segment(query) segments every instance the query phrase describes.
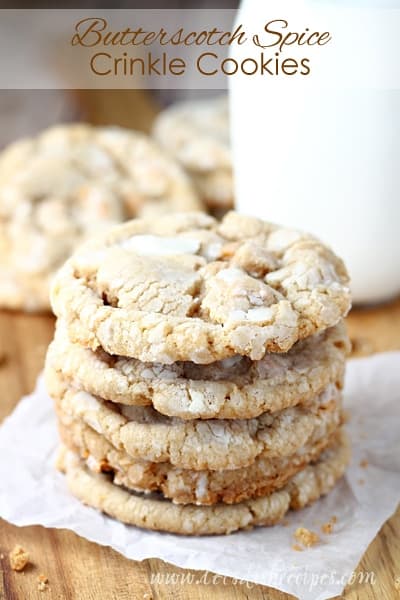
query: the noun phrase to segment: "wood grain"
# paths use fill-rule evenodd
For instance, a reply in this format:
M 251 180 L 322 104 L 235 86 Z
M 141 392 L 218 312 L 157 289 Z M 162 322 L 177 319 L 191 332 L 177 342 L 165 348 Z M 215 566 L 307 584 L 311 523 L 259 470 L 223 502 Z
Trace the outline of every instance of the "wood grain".
M 139 562 L 129 561 L 109 548 L 91 543 L 68 531 L 30 527 L 18 528 L 0 520 L 0 600 L 33 600 L 47 598 L 65 600 L 196 600 L 201 599 L 242 600 L 249 599 L 288 600 L 290 596 L 266 587 L 243 583 L 239 584 L 228 578 L 211 583 L 212 576 L 199 571 L 184 570 L 155 559 Z M 0 311 L 0 421 L 10 413 L 22 395 L 32 391 L 37 375 L 41 371 L 46 348 L 53 334 L 54 320 L 48 316 L 35 316 Z M 399 597 L 394 586 L 395 579 L 400 576 L 400 510 L 383 527 L 379 534 L 371 544 L 359 565 L 358 572 L 375 572 L 376 583 L 356 583 L 348 587 L 342 598 L 349 600 L 388 600 Z M 364 355 L 375 351 L 400 350 L 400 299 L 384 306 L 353 311 L 348 319 L 349 329 L 357 355 Z M 155 104 L 138 92 L 109 92 L 102 94 L 94 92 L 81 92 L 91 121 L 95 123 L 115 123 L 148 130 L 157 108 Z M 15 573 L 9 567 L 8 552 L 18 543 L 29 551 L 33 564 L 22 573 Z M 42 572 L 49 578 L 49 589 L 44 592 L 38 591 L 37 576 Z M 171 576 L 170 583 L 162 582 L 162 577 Z

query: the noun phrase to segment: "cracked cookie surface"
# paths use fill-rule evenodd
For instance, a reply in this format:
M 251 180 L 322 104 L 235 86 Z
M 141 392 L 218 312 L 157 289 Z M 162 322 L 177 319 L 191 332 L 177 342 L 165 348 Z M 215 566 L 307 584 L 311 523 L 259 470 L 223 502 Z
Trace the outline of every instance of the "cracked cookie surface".
M 227 96 L 220 96 L 213 99 L 178 103 L 161 112 L 156 119 L 154 127 L 154 136 L 174 157 L 185 169 L 193 181 L 206 205 L 213 209 L 217 208 L 228 209 L 233 207 L 234 201 L 234 192 L 231 151 L 230 147 L 228 101 Z
M 235 469 L 249 465 L 259 456 L 269 458 L 290 456 L 306 444 L 310 444 L 335 430 L 341 421 L 341 392 L 332 384 L 307 405 L 288 408 L 272 414 L 264 413 L 257 418 L 245 420 L 197 420 L 189 421 L 161 415 L 151 407 L 126 406 L 103 401 L 85 392 L 71 388 L 48 369 L 46 379 L 48 389 L 55 402 L 57 410 L 64 414 L 83 421 L 104 437 L 118 449 L 123 449 L 132 458 L 158 462 L 169 462 L 182 468 L 201 470 Z
M 46 361 L 49 367 L 71 382 L 72 386 L 110 401 L 130 405 L 152 405 L 160 413 L 185 419 L 203 418 L 247 419 L 259 416 L 264 412 L 272 412 L 307 402 L 325 389 L 329 383 L 342 383 L 346 356 L 350 347 L 345 328 L 343 323 L 299 342 L 286 354 L 268 353 L 259 361 L 252 362 L 249 358 L 239 356 L 207 365 L 184 362 L 163 365 L 159 363 L 143 363 L 135 359 L 107 355 L 101 348 L 94 352 L 70 341 L 64 324 L 58 321 L 54 342 L 50 345 Z
M 231 212 L 221 222 L 201 213 L 180 214 L 154 219 L 139 219 L 120 226 L 84 245 L 68 260 L 55 277 L 51 294 L 53 311 L 65 322 L 71 340 L 94 350 L 101 347 L 109 354 L 132 357 L 144 362 L 159 362 L 165 364 L 182 361 L 206 364 L 237 355 L 245 356 L 258 361 L 268 352 L 287 352 L 297 341 L 336 325 L 347 313 L 350 307 L 350 296 L 347 273 L 342 261 L 331 251 L 312 236 Z
M 91 471 L 111 473 L 113 477 L 113 482 L 132 490 L 149 492 L 160 491 L 167 498 L 178 504 L 187 504 L 210 505 L 219 502 L 230 504 L 240 502 L 247 499 L 266 495 L 283 487 L 289 479 L 311 462 L 315 462 L 327 446 L 331 445 L 338 436 L 337 430 L 303 447 L 295 454 L 281 458 L 258 458 L 248 467 L 231 470 L 207 471 L 198 471 L 176 467 L 168 463 L 154 463 L 147 461 L 132 459 L 126 452 L 117 449 L 101 435 L 81 421 L 59 414 L 59 429 L 63 443 L 67 448 L 80 456 Z
M 59 460 L 59 468 L 65 472 L 69 491 L 84 503 L 101 511 L 122 522 L 144 528 L 188 535 L 228 534 L 240 529 L 256 526 L 268 526 L 278 523 L 290 509 L 299 509 L 313 502 L 330 491 L 342 476 L 349 460 L 349 447 L 345 436 L 343 433 L 338 442 L 323 452 L 316 464 L 308 466 L 292 477 L 284 488 L 266 496 L 231 505 L 221 503 L 211 506 L 177 505 L 167 500 L 160 494 L 140 494 L 131 492 L 112 483 L 111 478 L 103 474 L 93 474 L 73 452 L 62 451 Z
M 196 193 L 182 169 L 149 138 L 143 134 L 121 128 L 93 126 L 78 124 L 53 127 L 33 138 L 27 138 L 13 144 L 0 154 L 0 307 L 36 311 L 49 309 L 49 283 L 53 274 L 83 240 L 116 224 L 136 216 L 156 215 L 173 211 L 196 210 L 203 208 Z

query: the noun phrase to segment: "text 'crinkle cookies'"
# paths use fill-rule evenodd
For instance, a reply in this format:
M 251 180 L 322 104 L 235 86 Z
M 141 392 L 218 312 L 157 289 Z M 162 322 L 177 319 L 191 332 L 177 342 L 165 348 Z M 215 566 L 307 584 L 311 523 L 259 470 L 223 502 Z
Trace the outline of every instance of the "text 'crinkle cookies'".
M 349 457 L 349 445 L 343 430 L 342 388 L 349 343 L 343 321 L 350 307 L 347 271 L 339 258 L 312 236 L 231 212 L 220 222 L 199 212 L 137 220 L 118 226 L 81 246 L 56 275 L 51 290 L 52 306 L 58 318 L 55 337 L 46 356 L 46 381 L 56 409 L 63 446 L 58 466 L 65 472 L 69 488 L 80 500 L 128 524 L 182 534 L 201 535 L 229 533 L 239 529 L 278 523 L 289 509 L 300 509 L 328 492 L 344 473 Z
M 116 127 L 94 127 L 80 124 L 57 126 L 49 129 L 34 138 L 24 139 L 13 144 L 0 154 L 0 307 L 33 311 L 49 310 L 49 281 L 54 273 L 70 255 L 77 245 L 91 236 L 132 217 L 201 209 L 201 204 L 188 178 L 178 164 L 144 134 Z

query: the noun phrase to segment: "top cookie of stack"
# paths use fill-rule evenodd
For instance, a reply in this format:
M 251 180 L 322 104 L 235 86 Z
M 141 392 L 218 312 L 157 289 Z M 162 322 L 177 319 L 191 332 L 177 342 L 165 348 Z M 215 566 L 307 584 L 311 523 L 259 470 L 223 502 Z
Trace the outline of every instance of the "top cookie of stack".
M 145 134 L 114 127 L 93 127 L 81 124 L 52 127 L 34 138 L 27 138 L 13 144 L 0 154 L 0 306 L 14 309 L 49 310 L 49 281 L 56 270 L 70 255 L 77 245 L 94 234 L 129 218 L 188 210 L 199 210 L 202 206 L 187 177 L 179 166 Z
M 220 223 L 209 216 L 198 213 L 132 221 L 87 244 L 68 261 L 58 273 L 52 292 L 52 304 L 55 314 L 65 321 L 71 339 L 95 350 L 100 347 L 110 354 L 132 357 L 139 360 L 167 364 L 182 360 L 205 364 L 239 355 L 259 361 L 267 352 L 286 352 L 298 341 L 335 325 L 346 315 L 350 307 L 350 296 L 347 273 L 342 261 L 312 236 L 231 212 Z

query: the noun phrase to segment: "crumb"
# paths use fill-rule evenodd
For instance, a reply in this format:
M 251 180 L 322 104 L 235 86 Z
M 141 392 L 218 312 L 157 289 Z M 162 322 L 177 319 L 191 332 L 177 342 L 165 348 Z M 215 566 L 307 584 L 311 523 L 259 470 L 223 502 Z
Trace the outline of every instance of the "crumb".
M 330 522 L 324 523 L 321 527 L 322 532 L 326 534 L 331 534 L 333 531 L 333 524 Z
M 292 548 L 295 551 L 299 551 L 299 552 L 303 551 L 303 549 L 300 545 L 296 544 L 294 544 L 293 543 Z
M 322 532 L 326 534 L 331 534 L 333 531 L 333 525 L 337 523 L 337 517 L 334 515 L 333 515 L 328 522 L 323 524 L 321 527 Z
M 363 485 L 365 484 L 365 480 L 361 478 L 359 480 L 358 478 L 358 483 L 359 485 Z
M 399 592 L 400 592 L 400 576 L 399 576 L 395 578 L 394 585 L 395 589 Z
M 366 459 L 362 459 L 359 464 L 360 467 L 363 468 L 367 468 L 369 464 L 367 460 Z
M 29 562 L 29 553 L 24 550 L 20 545 L 16 545 L 12 551 L 10 552 L 9 556 L 11 567 L 14 571 L 18 571 L 19 572 L 23 570 Z
M 314 532 L 306 528 L 300 527 L 295 531 L 294 536 L 296 540 L 306 547 L 311 547 L 319 542 L 319 536 Z
M 45 591 L 47 588 L 48 582 L 48 578 L 44 574 L 40 574 L 37 579 L 38 583 L 38 590 L 41 591 Z

